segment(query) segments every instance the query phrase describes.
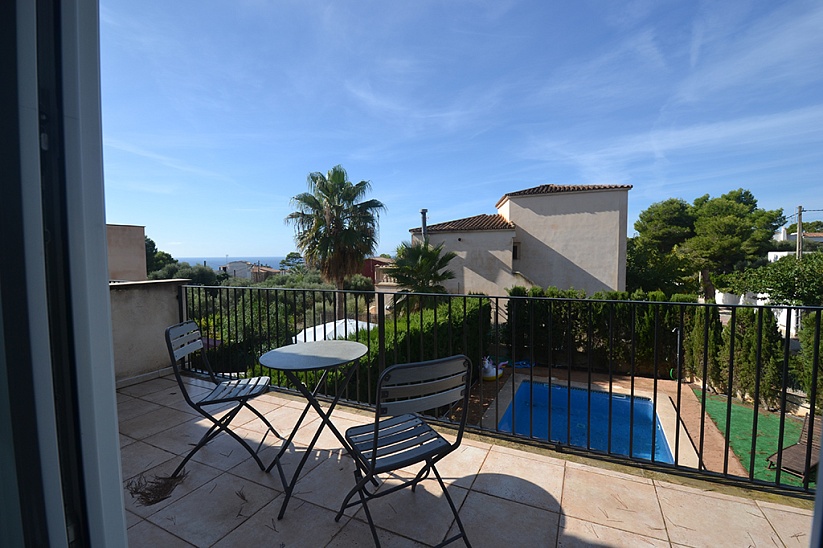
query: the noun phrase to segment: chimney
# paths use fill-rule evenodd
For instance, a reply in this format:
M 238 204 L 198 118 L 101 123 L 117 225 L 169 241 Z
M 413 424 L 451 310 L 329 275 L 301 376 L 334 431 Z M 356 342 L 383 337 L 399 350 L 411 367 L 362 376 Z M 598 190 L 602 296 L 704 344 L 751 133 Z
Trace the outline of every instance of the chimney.
M 427 209 L 422 209 L 420 210 L 422 221 L 422 235 L 424 242 L 427 242 Z

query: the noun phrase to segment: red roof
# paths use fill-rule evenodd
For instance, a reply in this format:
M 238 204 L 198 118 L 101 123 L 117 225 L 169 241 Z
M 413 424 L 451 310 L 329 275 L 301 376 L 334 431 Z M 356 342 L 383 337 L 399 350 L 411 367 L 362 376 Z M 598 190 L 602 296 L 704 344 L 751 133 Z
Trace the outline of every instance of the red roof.
M 428 232 L 449 232 L 495 230 L 511 230 L 515 228 L 514 224 L 497 214 L 490 215 L 483 214 L 470 217 L 426 226 Z M 633 185 L 550 185 L 542 185 L 528 189 L 505 194 L 498 202 L 495 207 L 499 207 L 502 202 L 509 197 L 524 196 L 533 196 L 567 192 L 579 192 L 609 190 L 630 190 Z M 422 227 L 410 229 L 410 233 L 422 233 Z
M 497 203 L 495 207 L 499 207 L 502 202 L 507 198 L 521 196 L 533 196 L 569 192 L 579 192 L 609 190 L 630 190 L 633 185 L 561 185 L 548 184 L 513 192 L 505 194 Z
M 439 223 L 427 226 L 427 232 L 447 232 L 470 231 L 495 230 L 510 230 L 514 229 L 514 224 L 508 221 L 498 214 L 482 214 L 471 217 Z M 409 231 L 413 233 L 422 233 L 422 226 Z

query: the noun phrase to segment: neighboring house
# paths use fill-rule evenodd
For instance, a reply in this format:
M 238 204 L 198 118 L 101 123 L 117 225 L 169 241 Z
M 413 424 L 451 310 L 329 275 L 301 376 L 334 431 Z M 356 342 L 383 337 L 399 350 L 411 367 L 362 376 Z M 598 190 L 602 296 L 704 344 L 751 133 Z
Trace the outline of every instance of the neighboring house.
M 773 239 L 778 242 L 782 241 L 795 242 L 797 241 L 797 232 L 789 233 L 785 227 L 783 227 L 776 232 Z M 820 243 L 823 243 L 823 233 L 819 232 L 807 232 L 803 231 L 803 241 L 812 241 Z
M 457 256 L 448 266 L 457 276 L 444 284 L 450 293 L 480 292 L 491 295 L 503 295 L 506 289 L 516 285 L 583 289 L 588 294 L 604 290 L 625 290 L 627 215 L 628 195 L 631 185 L 542 185 L 524 190 L 505 194 L 496 204 L 497 214 L 484 214 L 427 226 L 426 233 L 433 246 L 444 242 L 444 250 L 454 252 Z M 423 227 L 410 230 L 413 241 L 423 241 Z
M 232 261 L 224 265 L 220 266 L 219 269 L 221 272 L 226 273 L 230 276 L 239 278 L 252 279 L 252 263 L 245 261 Z
M 795 256 L 797 252 L 793 251 L 768 251 L 767 254 L 768 262 L 772 263 L 783 257 L 788 256 Z
M 281 273 L 281 270 L 276 269 L 265 265 L 252 265 L 251 274 L 251 278 L 254 283 L 258 283 L 264 281 L 270 277 Z
M 245 261 L 232 261 L 217 268 L 221 272 L 226 273 L 230 276 L 239 278 L 248 279 L 255 283 L 261 282 L 274 275 L 282 272 L 267 265 L 261 265 Z
M 372 257 L 365 259 L 361 273 L 361 274 L 376 283 L 378 282 L 378 268 L 394 263 L 392 259 L 383 257 Z
M 393 278 L 386 273 L 387 268 L 393 264 L 393 261 L 386 264 L 375 267 L 375 280 L 374 278 L 376 292 L 392 294 L 402 290 Z M 393 300 L 393 296 L 389 294 L 386 298 L 386 302 L 387 306 L 390 306 Z
M 109 281 L 147 281 L 145 226 L 106 224 L 106 231 Z

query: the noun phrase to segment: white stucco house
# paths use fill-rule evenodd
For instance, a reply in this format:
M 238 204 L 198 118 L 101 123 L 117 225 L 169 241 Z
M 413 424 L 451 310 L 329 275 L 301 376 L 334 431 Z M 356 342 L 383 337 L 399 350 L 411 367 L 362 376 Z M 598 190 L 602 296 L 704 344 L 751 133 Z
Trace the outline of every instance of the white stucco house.
M 448 291 L 455 293 L 480 292 L 490 295 L 504 295 L 506 289 L 516 285 L 583 289 L 588 294 L 603 290 L 625 290 L 628 192 L 632 185 L 558 185 L 548 184 L 506 194 L 496 203 L 497 214 L 482 214 L 467 218 L 426 225 L 426 233 L 433 246 L 444 242 L 444 250 L 453 251 L 458 256 L 449 264 L 456 277 L 445 284 Z M 410 229 L 413 242 L 423 240 L 423 227 Z
M 797 241 L 797 232 L 789 233 L 785 227 L 781 227 L 775 234 L 773 239 L 778 242 L 782 241 L 795 242 Z M 823 232 L 807 232 L 803 231 L 803 241 L 813 241 L 819 243 L 823 243 Z

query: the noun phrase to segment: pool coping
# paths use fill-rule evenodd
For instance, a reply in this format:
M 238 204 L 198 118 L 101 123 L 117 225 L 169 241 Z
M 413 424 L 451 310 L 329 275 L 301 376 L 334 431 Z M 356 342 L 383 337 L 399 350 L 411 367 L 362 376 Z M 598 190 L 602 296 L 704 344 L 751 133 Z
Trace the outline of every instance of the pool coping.
M 512 396 L 524 381 L 531 381 L 563 386 L 569 385 L 574 388 L 587 389 L 608 393 L 609 389 L 595 383 L 588 384 L 576 381 L 568 381 L 554 377 L 550 377 L 519 373 L 514 373 L 506 381 L 498 393 L 496 400 L 491 403 L 481 419 L 481 425 L 483 429 L 497 430 L 500 419 L 512 402 Z M 699 469 L 699 461 L 697 453 L 682 421 L 678 423 L 675 405 L 670 396 L 658 393 L 656 411 L 670 451 L 674 456 L 675 432 L 679 431 L 678 447 L 675 466 Z M 612 393 L 631 396 L 632 392 L 631 388 L 626 388 L 619 384 L 613 383 L 610 388 Z M 649 391 L 635 389 L 633 395 L 654 400 L 654 393 Z

